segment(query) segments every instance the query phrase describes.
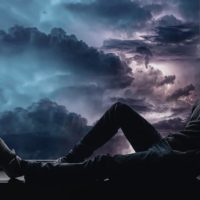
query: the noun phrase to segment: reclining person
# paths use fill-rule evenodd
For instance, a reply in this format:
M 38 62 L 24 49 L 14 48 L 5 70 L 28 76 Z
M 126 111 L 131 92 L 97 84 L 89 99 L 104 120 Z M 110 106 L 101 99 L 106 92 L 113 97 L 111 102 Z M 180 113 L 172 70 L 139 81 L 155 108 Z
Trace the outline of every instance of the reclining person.
M 135 111 L 127 105 L 122 103 L 116 103 L 109 108 L 96 124 L 80 142 L 65 156 L 60 158 L 54 162 L 45 162 L 27 161 L 22 159 L 9 149 L 2 139 L 0 141 L 0 165 L 5 171 L 9 177 L 13 178 L 24 175 L 26 180 L 32 180 L 36 179 L 41 181 L 56 180 L 60 181 L 69 180 L 73 180 L 77 181 L 87 179 L 95 180 L 114 179 L 117 177 L 140 177 L 141 175 L 156 174 L 159 176 L 159 173 L 164 174 L 163 169 L 167 169 L 169 173 L 173 172 L 181 176 L 189 171 L 189 175 L 194 177 L 198 175 L 200 167 L 200 108 L 200 102 L 194 107 L 189 121 L 184 129 L 178 133 L 174 133 L 162 139 L 161 136 L 154 127 Z M 97 156 L 92 160 L 87 160 L 93 153 L 97 149 L 103 145 L 116 134 L 119 128 L 121 128 L 125 136 L 136 152 L 131 154 L 110 156 L 110 155 Z

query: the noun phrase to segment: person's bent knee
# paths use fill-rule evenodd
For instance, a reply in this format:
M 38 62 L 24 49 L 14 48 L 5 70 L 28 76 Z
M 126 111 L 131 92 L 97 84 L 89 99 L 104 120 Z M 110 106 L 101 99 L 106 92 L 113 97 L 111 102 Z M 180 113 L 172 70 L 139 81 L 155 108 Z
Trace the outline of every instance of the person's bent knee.
M 123 103 L 119 101 L 113 104 L 114 107 L 122 107 L 127 106 L 125 107 L 129 106 L 125 103 Z
M 128 104 L 120 102 L 115 102 L 117 103 L 113 104 L 113 107 L 112 107 L 114 111 L 120 115 L 120 117 L 124 116 L 124 114 L 128 114 L 126 113 L 131 111 L 131 113 L 136 113 Z

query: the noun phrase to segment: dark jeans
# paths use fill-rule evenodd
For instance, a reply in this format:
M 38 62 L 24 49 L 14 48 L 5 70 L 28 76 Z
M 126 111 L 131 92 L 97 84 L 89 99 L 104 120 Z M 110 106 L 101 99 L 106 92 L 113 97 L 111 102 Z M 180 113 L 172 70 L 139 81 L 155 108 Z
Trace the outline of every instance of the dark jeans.
M 117 133 L 118 129 L 121 128 L 125 136 L 133 147 L 135 151 L 144 151 L 146 150 L 161 139 L 160 135 L 154 127 L 135 111 L 125 104 L 120 103 L 116 103 L 108 110 L 105 113 L 101 118 L 86 136 L 85 136 L 81 142 L 86 145 L 95 150 L 104 144 Z
M 140 180 L 141 176 L 146 177 L 153 174 L 162 174 L 164 169 L 167 167 L 170 173 L 177 167 L 167 164 L 170 159 L 178 163 L 177 157 L 174 157 L 173 151 L 168 143 L 165 139 L 161 139 L 161 137 L 154 127 L 136 112 L 126 105 L 121 103 L 116 103 L 109 109 L 89 132 L 80 142 L 85 145 L 93 151 L 104 144 L 117 133 L 118 129 L 121 128 L 124 134 L 136 152 L 132 154 L 111 156 L 107 155 L 94 158 L 95 159 L 76 164 L 74 163 L 71 164 L 65 163 L 60 164 L 55 162 L 54 163 L 34 162 L 23 161 L 22 164 L 26 180 L 30 182 L 35 180 L 40 182 L 57 181 L 69 181 L 94 180 L 114 179 L 117 177 L 133 177 L 138 180 Z

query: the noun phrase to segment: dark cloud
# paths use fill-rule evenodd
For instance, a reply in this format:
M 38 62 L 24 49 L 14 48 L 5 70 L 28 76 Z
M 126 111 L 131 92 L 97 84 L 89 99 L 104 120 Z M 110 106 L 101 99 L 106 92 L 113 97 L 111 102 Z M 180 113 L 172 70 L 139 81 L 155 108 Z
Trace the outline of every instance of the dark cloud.
M 53 1 L 45 0 L 42 1 L 38 0 L 32 0 L 28 2 L 25 0 L 18 0 L 14 1 L 8 0 L 1 0 L 0 5 L 0 23 L 2 28 L 8 29 L 9 27 L 17 24 L 25 26 L 34 26 L 42 30 L 47 32 L 53 27 L 58 26 L 63 28 L 71 33 L 75 33 L 80 38 L 87 42 L 100 45 L 103 40 L 107 37 L 106 36 L 106 32 L 114 29 L 121 33 L 125 31 L 132 34 L 141 30 L 145 31 L 150 28 L 152 28 L 152 22 L 160 16 L 163 16 L 166 12 L 169 16 L 174 15 L 174 18 L 178 16 L 186 22 L 199 22 L 199 1 L 197 0 L 192 1 L 184 0 L 171 0 L 167 1 L 161 0 L 156 1 L 148 0 L 139 0 L 135 1 L 129 0 L 112 0 L 108 1 L 104 0 L 81 0 L 77 1 L 73 0 L 51 0 Z M 98 37 L 96 37 L 97 29 L 99 34 L 105 34 Z M 22 6 L 26 4 L 26 7 Z
M 102 49 L 107 50 L 112 50 L 114 51 L 128 53 L 134 56 L 127 58 L 127 63 L 134 61 L 139 64 L 143 63 L 141 62 L 147 63 L 152 60 L 163 60 L 167 61 L 169 58 L 174 61 L 179 60 L 188 60 L 195 59 L 198 55 L 198 51 L 199 37 L 200 33 L 199 24 L 194 22 L 188 23 L 177 18 L 173 15 L 164 15 L 163 17 L 159 18 L 154 22 L 152 24 L 152 29 L 153 33 L 147 35 L 143 34 L 139 35 L 141 39 L 134 40 L 130 40 L 110 39 L 105 40 L 103 44 Z M 138 54 L 137 49 L 144 48 L 148 49 L 146 50 L 150 52 L 144 56 L 144 54 Z M 154 55 L 154 57 L 151 56 Z
M 131 52 L 135 52 L 137 48 L 139 48 L 141 46 L 145 46 L 146 48 L 148 47 L 145 43 L 144 41 L 140 40 L 128 40 L 112 39 L 107 39 L 109 40 L 104 40 L 102 47 L 104 49 L 110 49 L 126 51 Z
M 75 134 L 72 136 L 76 137 L 82 134 L 87 128 L 87 120 L 79 115 L 68 111 L 65 107 L 54 102 L 48 99 L 43 99 L 38 102 L 31 105 L 25 109 L 20 107 L 16 108 L 12 111 L 5 111 L 0 114 L 0 131 L 1 135 L 7 135 L 12 134 L 16 135 L 21 134 L 33 134 L 44 135 L 49 136 L 54 135 L 58 137 L 66 137 L 71 134 Z
M 116 55 L 110 53 L 106 54 L 94 48 L 79 40 L 73 35 L 67 35 L 63 29 L 55 28 L 48 34 L 42 32 L 35 28 L 26 28 L 19 26 L 11 27 L 8 32 L 2 30 L 0 33 L 0 43 L 1 71 L 4 75 L 0 82 L 3 90 L 6 88 L 5 98 L 10 101 L 0 110 L 13 108 L 17 105 L 22 106 L 26 106 L 32 102 L 45 97 L 50 97 L 57 101 L 56 91 L 66 87 L 76 88 L 83 85 L 86 86 L 95 85 L 102 90 L 113 89 L 121 89 L 130 85 L 133 80 L 131 68 L 126 63 L 121 61 Z M 81 93 L 75 97 L 81 102 Z M 100 90 L 97 91 L 102 94 Z
M 158 86 L 161 86 L 167 84 L 174 84 L 174 82 L 176 78 L 176 76 L 174 75 L 167 75 L 169 76 L 164 76 L 163 80 L 161 80 L 158 84 Z
M 171 75 L 165 76 L 161 70 L 153 68 L 154 67 L 150 67 L 146 70 L 142 70 L 138 69 L 134 72 L 134 80 L 131 86 L 125 89 L 124 92 L 119 95 L 111 95 L 113 101 L 121 101 L 128 104 L 140 113 L 149 116 L 150 113 L 155 113 L 151 116 L 156 118 L 159 112 L 161 116 L 166 114 L 163 113 L 168 113 L 173 117 L 180 116 L 185 118 L 187 112 L 190 108 L 190 106 L 182 105 L 185 107 L 184 112 L 174 112 L 170 109 L 175 107 L 171 101 L 166 101 L 168 94 L 176 88 L 176 75 Z M 171 85 L 171 87 L 167 86 Z M 174 113 L 172 114 L 169 113 Z
M 146 114 L 151 113 L 162 113 L 166 112 L 170 110 L 171 105 L 166 105 L 166 95 L 167 85 L 172 85 L 174 88 L 176 77 L 175 75 L 171 75 L 165 76 L 164 75 L 161 71 L 152 67 L 148 68 L 150 69 L 144 71 L 142 70 L 137 70 L 133 73 L 135 78 L 131 86 L 127 88 L 119 95 L 112 95 L 110 98 L 111 102 L 114 102 L 119 101 L 127 104 L 140 113 Z
M 135 67 L 132 63 L 137 63 L 140 67 L 143 63 L 143 58 L 141 55 L 136 53 L 136 49 L 144 46 L 151 50 L 151 51 L 154 56 L 152 59 L 153 64 L 150 63 L 150 68 L 146 71 L 141 68 L 141 70 L 137 69 L 134 73 L 134 77 L 133 86 L 129 91 L 127 96 L 126 95 L 122 98 L 133 98 L 136 96 L 142 98 L 146 98 L 151 99 L 152 103 L 156 108 L 156 112 L 160 112 L 162 113 L 167 111 L 172 112 L 171 118 L 172 117 L 182 116 L 184 119 L 188 117 L 189 111 L 191 106 L 187 104 L 176 108 L 172 105 L 170 101 L 166 102 L 166 99 L 170 98 L 166 95 L 174 93 L 172 91 L 176 90 L 176 86 L 178 74 L 177 75 L 163 75 L 161 66 L 159 70 L 155 69 L 157 61 L 162 59 L 164 65 L 172 60 L 181 62 L 185 62 L 187 60 L 194 60 L 196 55 L 196 46 L 198 43 L 193 42 L 194 44 L 169 44 L 153 43 L 149 43 L 144 40 L 123 40 L 111 39 L 104 42 L 103 48 L 108 49 L 119 52 L 123 52 L 125 56 L 128 52 L 128 57 L 121 55 L 122 59 L 126 60 L 127 63 L 131 63 L 133 67 Z M 173 87 L 164 87 L 169 84 Z M 163 105 L 167 103 L 169 105 Z M 175 23 L 174 21 L 170 23 Z M 164 106 L 157 106 L 162 105 Z
M 199 28 L 199 24 L 195 23 L 186 23 L 176 18 L 172 15 L 167 15 L 158 19 L 154 25 L 155 26 L 154 30 L 155 34 L 149 35 L 140 36 L 144 39 L 136 40 L 107 40 L 104 42 L 103 47 L 105 49 L 111 49 L 128 53 L 132 53 L 134 56 L 130 59 L 137 61 L 135 62 L 141 61 L 141 56 L 135 55 L 136 49 L 144 46 L 145 48 L 149 49 L 154 56 L 154 60 L 164 59 L 167 60 L 170 56 L 172 60 L 194 59 L 198 57 L 198 53 L 199 35 L 200 35 Z
M 144 55 L 152 56 L 152 53 L 150 48 L 149 45 L 146 44 L 145 41 L 139 40 L 130 40 L 112 39 L 107 39 L 106 41 L 105 39 L 101 48 L 104 50 L 111 50 L 117 52 L 123 52 L 128 53 L 142 57 L 143 60 Z M 131 58 L 133 58 L 132 56 Z
M 156 27 L 155 32 L 156 30 L 156 35 L 148 36 L 144 36 L 145 39 L 155 42 L 164 43 L 176 43 L 174 44 L 181 43 L 185 43 L 190 42 L 195 40 L 195 42 L 198 37 L 199 39 L 199 25 L 190 23 L 191 24 L 185 24 L 170 26 L 160 26 Z
M 188 111 L 189 104 L 186 108 L 186 106 L 179 106 L 171 109 L 171 111 L 173 112 L 173 116 L 174 115 L 180 114 L 186 111 Z
M 179 99 L 181 97 L 186 97 L 190 95 L 192 91 L 196 90 L 195 89 L 194 85 L 190 84 L 191 85 L 188 85 L 183 88 L 178 89 L 176 90 L 170 95 L 166 98 L 168 102 L 169 101 L 173 101 Z
M 141 46 L 136 48 L 136 53 L 138 53 L 144 56 L 145 66 L 147 69 L 149 64 L 150 59 L 153 55 L 150 49 L 145 46 Z
M 173 118 L 165 120 L 160 121 L 154 124 L 155 127 L 164 135 L 165 135 L 175 132 L 179 131 L 183 129 L 186 123 L 182 118 L 178 117 L 177 118 Z
M 194 41 L 193 44 L 188 44 L 178 45 L 180 44 L 174 45 L 169 45 L 169 44 L 165 46 L 166 45 L 159 46 L 155 46 L 154 50 L 154 54 L 157 55 L 157 60 L 161 60 L 166 61 L 166 62 L 171 60 L 172 61 L 183 61 L 181 62 L 188 61 L 195 61 L 198 56 L 197 43 L 198 45 L 198 43 Z
M 111 28 L 117 30 L 125 31 L 129 32 L 135 28 L 141 27 L 152 17 L 151 12 L 147 9 L 141 7 L 140 4 L 130 0 L 122 0 L 124 1 L 117 0 L 109 0 L 111 1 L 103 0 L 96 0 L 91 2 L 85 3 L 81 2 L 75 3 L 69 3 L 65 4 L 65 9 L 66 7 L 67 11 L 72 13 L 79 17 L 80 17 L 87 20 L 87 22 L 91 22 L 98 26 L 99 24 L 102 25 L 107 28 Z
M 133 56 L 125 59 L 127 62 L 128 63 L 132 63 L 130 62 L 134 60 L 137 61 L 139 63 L 144 63 L 144 64 L 147 69 L 149 64 L 151 57 L 152 59 L 153 54 L 148 44 L 144 44 L 146 43 L 140 40 L 123 40 L 111 39 L 109 40 L 105 40 L 103 44 L 102 49 L 107 50 L 111 49 L 117 51 L 122 51 L 133 54 Z
M 43 99 L 38 102 L 34 103 L 26 108 L 18 107 L 11 111 L 0 112 L 0 136 L 5 139 L 8 144 L 17 151 L 18 154 L 24 158 L 33 159 L 53 159 L 63 155 L 81 138 L 83 137 L 90 128 L 87 124 L 87 120 L 81 116 L 75 113 L 68 111 L 65 107 L 54 102 L 48 99 Z
M 151 66 L 148 71 L 144 72 L 146 71 L 139 70 L 134 73 L 135 80 L 134 80 L 133 84 L 138 92 L 138 94 L 146 94 L 146 95 L 151 93 L 153 96 L 154 90 L 156 93 L 157 88 L 163 86 L 167 84 L 174 84 L 176 77 L 175 75 L 164 76 L 164 75 L 161 70 L 157 69 L 156 69 Z
M 195 24 L 181 24 L 183 25 L 163 26 L 159 26 L 154 30 L 156 35 L 152 35 L 140 36 L 144 39 L 136 40 L 122 40 L 112 39 L 104 41 L 102 48 L 106 50 L 111 50 L 121 52 L 132 54 L 133 56 L 129 58 L 129 62 L 134 61 L 140 64 L 143 62 L 151 62 L 151 60 L 157 60 L 162 59 L 166 61 L 170 58 L 170 60 L 175 60 L 173 61 L 180 60 L 193 60 L 198 57 L 199 31 L 199 25 Z M 151 54 L 146 54 L 145 59 L 144 58 L 144 54 L 138 54 L 136 50 L 142 47 L 146 48 Z
M 165 26 L 163 27 L 168 26 L 177 26 L 182 24 L 183 22 L 175 17 L 174 15 L 166 15 L 162 17 L 157 20 L 157 26 L 163 26 L 161 27 Z
M 187 102 L 183 102 L 186 104 L 184 105 L 176 105 L 176 106 L 171 108 L 172 115 L 169 117 L 176 117 L 181 116 L 185 121 L 189 121 L 191 113 L 192 107 L 191 105 L 186 103 Z
M 72 65 L 71 70 L 79 70 L 83 73 L 93 74 L 98 72 L 99 75 L 121 75 L 125 73 L 129 73 L 131 71 L 129 67 L 122 63 L 118 57 L 113 54 L 104 54 L 103 52 L 99 52 L 94 48 L 90 47 L 82 41 L 77 40 L 77 38 L 73 35 L 67 35 L 63 29 L 59 28 L 54 28 L 49 35 L 41 32 L 35 28 L 26 28 L 19 26 L 14 27 L 10 28 L 8 34 L 1 30 L 1 52 L 6 51 L 5 45 L 10 49 L 11 52 L 16 50 L 18 52 L 32 47 L 39 51 L 38 54 L 42 53 L 39 48 L 45 48 L 41 50 L 50 50 L 46 53 L 54 54 L 54 58 L 60 57 L 60 60 Z

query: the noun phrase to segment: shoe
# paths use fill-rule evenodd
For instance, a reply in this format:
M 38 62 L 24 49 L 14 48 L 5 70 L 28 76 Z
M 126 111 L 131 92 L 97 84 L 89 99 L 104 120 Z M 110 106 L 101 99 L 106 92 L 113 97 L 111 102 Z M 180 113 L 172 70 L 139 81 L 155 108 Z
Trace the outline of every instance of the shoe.
M 10 149 L 0 137 L 0 166 L 10 178 L 15 178 L 21 176 L 22 176 L 22 172 L 20 164 L 21 160 L 22 159 L 18 156 L 16 156 L 15 151 Z

